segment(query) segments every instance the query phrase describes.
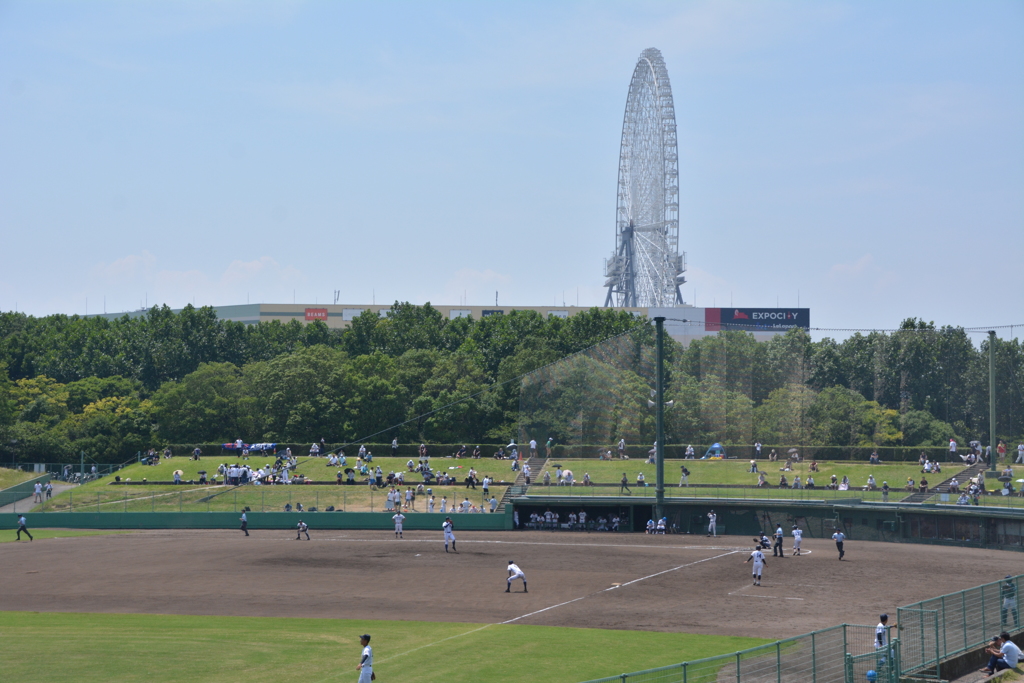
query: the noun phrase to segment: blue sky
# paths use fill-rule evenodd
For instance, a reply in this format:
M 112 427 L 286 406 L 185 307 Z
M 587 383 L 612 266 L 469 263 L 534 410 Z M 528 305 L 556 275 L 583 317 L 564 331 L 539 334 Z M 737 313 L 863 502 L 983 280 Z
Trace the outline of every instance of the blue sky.
M 99 312 L 133 309 L 144 303 L 329 302 L 337 289 L 343 302 L 493 303 L 495 289 L 504 305 L 603 304 L 603 260 L 614 248 L 615 189 L 623 106 L 635 60 L 647 46 L 662 50 L 673 84 L 680 141 L 681 241 L 691 267 L 683 298 L 700 306 L 809 306 L 814 327 L 892 327 L 908 316 L 967 326 L 1024 322 L 1024 2 L 692 2 L 688 3 L 306 2 L 0 2 L 0 246 L 6 257 L 0 276 L 0 309 L 49 314 Z

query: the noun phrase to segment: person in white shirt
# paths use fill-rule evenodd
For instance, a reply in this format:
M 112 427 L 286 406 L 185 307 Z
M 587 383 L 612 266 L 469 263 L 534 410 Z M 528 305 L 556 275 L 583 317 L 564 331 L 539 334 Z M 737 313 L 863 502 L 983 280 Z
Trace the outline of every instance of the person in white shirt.
M 492 495 L 489 501 L 490 511 L 491 513 L 495 513 L 498 502 L 496 498 Z
M 441 514 L 445 514 L 447 511 L 447 500 L 446 495 L 442 497 L 440 512 Z
M 707 537 L 717 537 L 717 531 L 716 527 L 717 523 L 717 515 L 712 509 L 707 515 L 709 520 Z
M 429 498 L 428 505 L 428 512 L 432 513 L 434 512 L 435 504 L 435 499 L 433 495 Z
M 369 634 L 365 634 L 360 637 L 360 643 L 363 647 L 360 663 L 356 668 L 360 673 L 359 679 L 358 683 L 370 683 L 375 678 L 372 671 L 373 661 L 373 655 L 371 646 L 369 644 L 371 638 Z
M 457 552 L 455 545 L 456 540 L 453 531 L 453 525 L 450 517 L 447 516 L 442 526 L 444 534 L 445 548 L 445 552 L 448 553 L 449 540 L 451 543 L 452 551 Z
M 980 670 L 990 675 L 998 671 L 1006 669 L 1012 669 L 1016 667 L 1021 658 L 1021 650 L 1010 638 L 1009 633 L 1005 631 L 992 638 L 992 645 L 984 651 L 991 655 L 987 667 Z
M 754 550 L 747 559 L 745 563 L 753 561 L 752 575 L 753 579 L 753 585 L 761 586 L 761 581 L 763 568 L 766 564 L 766 559 L 759 546 L 755 546 Z
M 957 442 L 951 438 L 949 444 L 949 457 L 951 461 L 954 461 L 957 456 Z
M 802 531 L 798 526 L 794 525 L 792 528 L 793 544 L 793 555 L 798 557 L 801 553 Z
M 880 614 L 880 621 L 875 630 L 875 640 L 874 644 L 875 650 L 878 655 L 877 666 L 880 668 L 886 665 L 887 657 L 893 653 L 889 648 L 889 635 L 888 614 Z M 892 627 L 897 626 L 894 623 Z
M 525 575 L 519 567 L 515 564 L 513 560 L 509 560 L 508 565 L 508 570 L 507 587 L 505 592 L 510 592 L 511 584 L 512 580 L 518 579 L 522 579 L 524 588 L 524 593 L 528 593 L 527 586 L 527 581 Z
M 1017 450 L 1018 454 L 1017 458 L 1015 462 L 1020 464 L 1024 464 L 1024 443 L 1018 444 Z
M 39 481 L 34 484 L 34 502 L 42 502 L 42 498 L 43 486 Z
M 837 549 L 839 553 L 839 560 L 841 561 L 845 554 L 844 546 L 845 536 L 842 532 L 837 530 L 832 536 L 832 539 L 835 541 Z
M 308 532 L 308 525 L 301 520 L 298 521 L 297 528 L 297 535 L 296 540 L 301 540 L 301 535 L 304 533 L 308 542 L 310 539 Z
M 396 538 L 403 538 L 403 524 L 405 517 L 399 510 L 393 517 L 394 522 L 395 526 L 395 534 Z
M 537 457 L 537 443 L 535 439 L 531 439 L 529 442 L 530 454 L 531 457 Z

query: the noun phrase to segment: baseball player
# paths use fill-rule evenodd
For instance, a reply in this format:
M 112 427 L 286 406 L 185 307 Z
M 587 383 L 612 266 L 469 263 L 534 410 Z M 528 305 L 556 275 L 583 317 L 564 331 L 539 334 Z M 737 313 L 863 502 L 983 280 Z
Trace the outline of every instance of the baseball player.
M 356 668 L 360 673 L 359 679 L 358 683 L 369 683 L 375 679 L 375 675 L 372 670 L 373 662 L 373 655 L 371 646 L 369 644 L 371 635 L 365 634 L 360 637 L 360 643 L 363 647 L 360 664 Z
M 801 544 L 803 531 L 796 525 L 794 525 L 791 532 L 793 537 L 793 555 L 798 557 L 801 553 Z
M 305 534 L 307 541 L 311 539 L 310 538 L 308 532 L 308 525 L 301 520 L 298 521 L 297 528 L 297 535 L 296 540 L 301 540 L 301 535 Z
M 17 540 L 20 541 L 20 537 L 21 533 L 25 533 L 29 538 L 32 542 L 34 539 L 30 532 L 28 531 L 27 527 L 27 523 L 26 519 L 24 515 L 19 515 L 17 522 L 18 523 L 17 536 Z
M 240 518 L 241 524 L 240 530 L 244 532 L 246 537 L 250 536 L 247 530 L 247 515 L 244 510 Z
M 393 516 L 395 527 L 395 538 L 403 538 L 403 524 L 405 517 L 400 510 Z
M 452 552 L 453 551 L 457 552 L 455 544 L 456 540 L 453 531 L 453 525 L 450 517 L 446 517 L 442 526 L 444 534 L 445 548 L 446 553 L 448 553 L 449 540 L 451 543 Z
M 845 554 L 844 547 L 845 535 L 841 531 L 838 530 L 832 535 L 832 539 L 835 541 L 837 549 L 839 553 L 839 560 L 841 561 Z
M 877 663 L 878 668 L 884 667 L 887 660 L 887 656 L 892 653 L 889 649 L 889 635 L 888 614 L 880 614 L 880 621 L 875 630 L 875 640 L 874 647 L 878 658 Z
M 716 513 L 712 509 L 707 515 L 709 521 L 707 537 L 717 537 L 716 529 L 717 517 Z
M 753 551 L 744 563 L 753 561 L 752 575 L 753 577 L 753 585 L 760 586 L 763 567 L 766 563 L 766 558 L 760 548 L 760 545 L 756 545 Z
M 511 581 L 517 579 L 522 579 L 524 587 L 524 593 L 528 593 L 527 586 L 527 582 L 524 574 L 520 568 L 515 564 L 513 560 L 509 560 L 508 565 L 508 570 L 507 587 L 505 592 L 510 592 Z
M 783 542 L 784 533 L 781 524 L 778 524 L 774 535 L 773 556 L 784 557 Z
M 1009 615 L 1012 614 L 1015 628 L 1019 627 L 1019 616 L 1017 604 L 1017 588 L 1011 575 L 1007 575 L 1004 582 L 1001 586 L 1001 595 L 1003 599 L 1001 609 L 1001 621 L 1004 627 L 1009 627 Z

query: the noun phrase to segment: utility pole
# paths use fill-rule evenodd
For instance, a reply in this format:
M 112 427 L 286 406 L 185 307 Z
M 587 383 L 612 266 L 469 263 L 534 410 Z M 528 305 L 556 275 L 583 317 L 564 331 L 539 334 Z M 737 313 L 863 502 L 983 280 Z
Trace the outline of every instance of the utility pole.
M 990 435 L 989 441 L 991 450 L 990 461 L 990 471 L 993 477 L 997 475 L 997 467 L 996 462 L 997 458 L 996 423 L 996 403 L 995 380 L 995 343 L 996 339 L 994 330 L 988 332 L 989 338 L 989 411 Z
M 664 395 L 664 325 L 665 317 L 655 317 L 656 331 L 656 451 L 656 504 L 655 517 L 660 520 L 664 515 L 664 447 L 665 443 L 664 426 L 664 410 L 665 406 Z

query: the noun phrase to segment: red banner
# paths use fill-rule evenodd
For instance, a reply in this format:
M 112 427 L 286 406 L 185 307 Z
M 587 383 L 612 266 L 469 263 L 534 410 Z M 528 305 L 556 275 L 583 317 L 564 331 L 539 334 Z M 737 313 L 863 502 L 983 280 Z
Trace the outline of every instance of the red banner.
M 305 321 L 320 320 L 327 321 L 328 317 L 328 310 L 325 308 L 305 308 Z

